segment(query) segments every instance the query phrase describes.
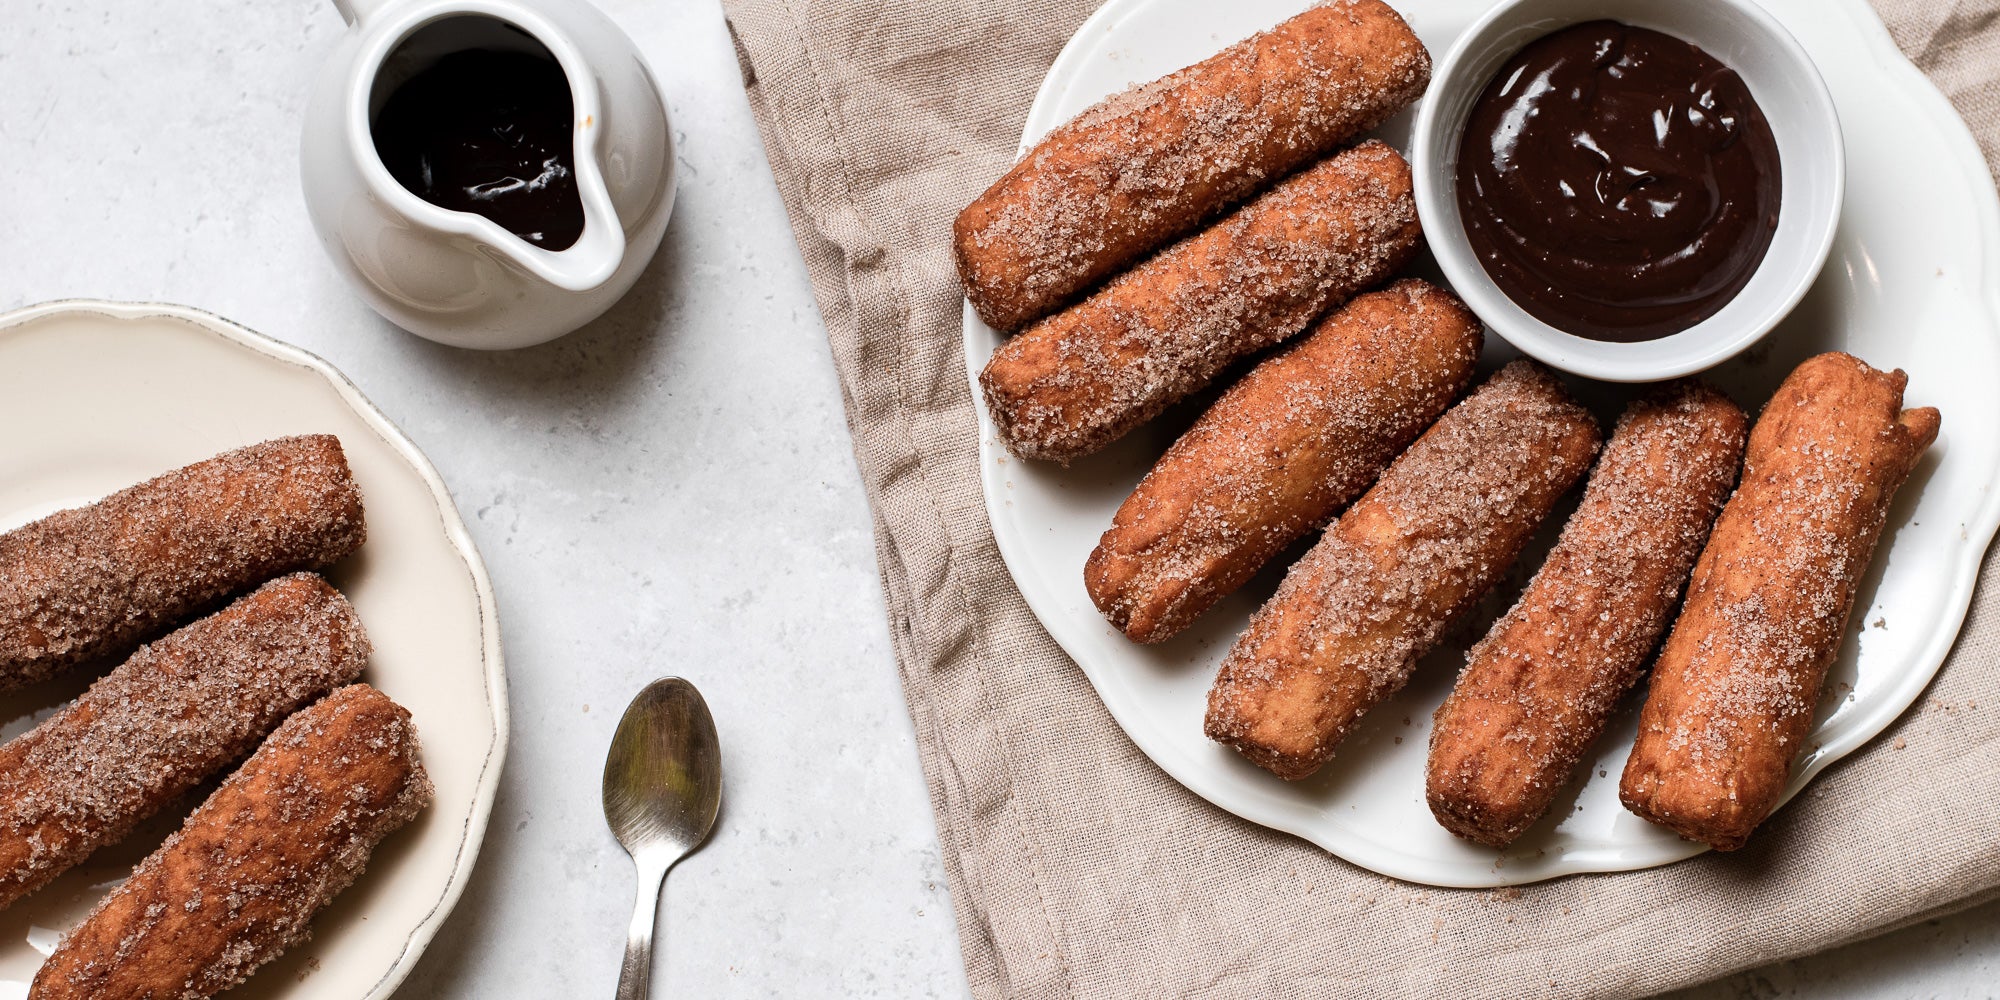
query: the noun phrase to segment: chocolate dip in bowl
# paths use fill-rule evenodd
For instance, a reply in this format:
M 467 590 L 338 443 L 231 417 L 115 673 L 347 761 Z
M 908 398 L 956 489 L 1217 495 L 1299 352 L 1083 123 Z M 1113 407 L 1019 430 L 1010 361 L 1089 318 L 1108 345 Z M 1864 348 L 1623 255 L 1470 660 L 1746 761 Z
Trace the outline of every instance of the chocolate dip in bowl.
M 1608 381 L 1651 382 L 1707 369 L 1746 349 L 1770 331 L 1803 298 L 1828 256 L 1845 187 L 1842 136 L 1830 95 L 1810 58 L 1786 30 L 1751 0 L 1511 0 L 1496 7 L 1467 30 L 1438 64 L 1426 99 L 1418 111 L 1412 148 L 1418 207 L 1432 248 L 1446 279 L 1497 335 L 1524 352 L 1564 371 Z

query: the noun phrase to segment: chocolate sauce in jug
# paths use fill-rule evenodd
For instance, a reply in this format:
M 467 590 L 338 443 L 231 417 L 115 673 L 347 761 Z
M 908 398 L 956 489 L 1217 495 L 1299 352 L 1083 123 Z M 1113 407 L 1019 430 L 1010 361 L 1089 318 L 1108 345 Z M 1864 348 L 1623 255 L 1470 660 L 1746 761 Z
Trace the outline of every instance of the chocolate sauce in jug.
M 393 177 L 411 192 L 439 207 L 482 215 L 535 246 L 556 252 L 572 246 L 582 234 L 584 216 L 574 177 L 573 111 L 570 86 L 559 64 L 551 58 L 527 53 L 474 49 L 452 53 L 395 88 L 382 107 L 372 129 L 377 153 Z

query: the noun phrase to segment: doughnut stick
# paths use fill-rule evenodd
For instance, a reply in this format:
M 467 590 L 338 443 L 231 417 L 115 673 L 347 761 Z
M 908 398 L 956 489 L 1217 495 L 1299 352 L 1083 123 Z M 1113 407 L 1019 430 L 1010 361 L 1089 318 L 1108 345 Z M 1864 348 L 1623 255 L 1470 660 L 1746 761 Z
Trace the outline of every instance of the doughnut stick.
M 275 580 L 224 609 L 146 646 L 52 717 L 0 748 L 0 906 L 8 905 L 82 861 L 100 847 L 121 840 L 135 825 L 244 755 L 290 713 L 359 676 L 370 651 L 366 636 L 349 603 L 316 575 L 301 573 Z
M 1516 360 L 1447 413 L 1408 449 L 1293 568 L 1226 657 L 1208 699 L 1206 733 L 1282 779 L 1307 778 L 1325 762 L 1359 717 L 1403 686 L 1417 660 L 1435 644 L 1451 622 L 1497 583 L 1558 499 L 1584 474 L 1601 440 L 1596 421 L 1545 368 Z
M 1108 98 L 1051 132 L 959 215 L 953 227 L 953 250 L 966 295 L 982 319 L 997 329 L 1010 332 L 1054 311 L 1159 248 L 1197 229 L 1226 207 L 1315 161 L 1382 122 L 1420 95 L 1429 81 L 1430 55 L 1398 14 L 1380 0 L 1330 0 L 1170 76 Z
M 228 596 L 284 572 L 322 569 L 359 548 L 365 537 L 361 497 L 338 440 L 329 434 L 276 439 L 229 452 L 160 476 L 84 507 L 63 511 L 0 536 L 0 690 L 39 682 L 83 661 L 118 653 Z
M 290 718 L 163 843 L 66 936 L 36 975 L 29 996 L 35 1000 L 80 1000 L 107 997 L 153 1000 L 205 998 L 242 983 L 258 968 L 309 936 L 310 918 L 357 878 L 380 841 L 414 817 L 433 797 L 408 712 L 365 683 L 341 689 Z
M 1902 409 L 1905 373 L 1877 371 L 1846 353 L 1827 353 L 1802 362 L 1773 396 L 1750 435 L 1742 484 L 1726 505 L 1694 570 L 1687 599 L 1655 666 L 1635 745 L 1622 776 L 1621 799 L 1632 812 L 1720 850 L 1738 849 L 1778 804 L 1806 740 L 1826 672 L 1838 652 L 1857 587 L 1883 529 L 1889 504 L 1939 430 L 1940 415 L 1934 408 Z
M 989 412 L 1009 448 L 1022 457 L 1066 462 L 1098 450 L 1210 381 L 1237 360 L 1299 333 L 1334 305 L 1388 277 L 1412 256 L 1420 239 L 1409 166 L 1392 148 L 1372 140 L 1323 162 L 1245 206 L 1218 224 L 1129 271 L 1082 303 L 1035 324 L 997 349 L 979 377 Z
M 1087 590 L 1109 621 L 1135 642 L 1158 642 L 1171 637 L 1257 572 L 1266 562 L 1364 491 L 1387 464 L 1439 416 L 1471 379 L 1482 339 L 1478 320 L 1453 295 L 1420 281 L 1406 279 L 1385 290 L 1356 297 L 1293 347 L 1263 362 L 1225 393 L 1164 455 L 1119 510 L 1084 567 Z
M 1739 470 L 1748 420 L 1725 395 L 1699 382 L 1681 382 L 1653 392 L 1627 407 L 1589 479 L 1582 502 L 1518 602 L 1471 651 L 1453 692 L 1436 712 L 1427 771 L 1427 802 L 1440 824 L 1462 837 L 1494 847 L 1506 847 L 1543 815 L 1584 754 L 1601 735 L 1619 699 L 1635 684 L 1671 618 L 1674 606 Z

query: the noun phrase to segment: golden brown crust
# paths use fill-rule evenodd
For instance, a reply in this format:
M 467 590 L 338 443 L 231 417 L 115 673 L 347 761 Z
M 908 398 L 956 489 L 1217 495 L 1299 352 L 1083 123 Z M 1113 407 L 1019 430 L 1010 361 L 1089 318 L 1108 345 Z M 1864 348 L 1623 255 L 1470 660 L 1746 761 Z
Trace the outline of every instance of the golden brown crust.
M 969 301 L 990 326 L 1010 332 L 1053 311 L 1157 249 L 1188 233 L 1227 207 L 1378 125 L 1422 93 L 1431 72 L 1429 54 L 1397 13 L 1379 0 L 1331 0 L 1177 73 L 1107 99 L 1052 132 L 960 214 L 953 227 L 955 259 Z
M 1589 747 L 1599 738 L 1620 697 L 1634 685 L 1669 621 L 1676 600 L 1738 473 L 1748 420 L 1725 395 L 1699 382 L 1681 382 L 1655 391 L 1627 407 L 1590 478 L 1583 500 L 1521 598 L 1472 651 L 1453 692 L 1437 711 L 1428 754 L 1427 800 L 1438 821 L 1460 837 L 1505 848 L 1541 817 Z
M 1939 428 L 1936 409 L 1901 410 L 1906 377 L 1900 370 L 1884 374 L 1844 353 L 1814 356 L 1796 369 L 1767 404 L 1749 439 L 1742 484 L 1725 507 L 1693 573 L 1686 602 L 1655 666 L 1635 745 L 1621 779 L 1621 799 L 1632 812 L 1724 851 L 1738 848 L 1778 804 L 1810 725 L 1826 670 L 1836 656 L 1858 583 L 1878 542 L 1890 503 Z
M 232 987 L 309 934 L 310 918 L 360 874 L 376 844 L 419 813 L 433 795 L 408 712 L 373 688 L 358 684 L 341 689 L 287 720 L 183 825 L 69 933 L 37 974 L 29 995 L 36 1000 L 118 997 L 122 1000 L 198 1000 Z
M 1093 600 L 1114 626 L 1136 642 L 1162 642 L 1251 577 L 1264 563 L 1364 491 L 1391 459 L 1437 418 L 1470 380 L 1481 345 L 1480 323 L 1453 295 L 1423 282 L 1406 279 L 1386 290 L 1357 297 L 1293 347 L 1260 364 L 1227 392 L 1169 449 L 1119 510 L 1085 565 L 1085 582 Z
M 329 434 L 276 439 L 228 452 L 127 489 L 85 507 L 63 511 L 0 536 L 0 690 L 37 682 L 88 659 L 120 653 L 164 628 L 236 592 L 285 572 L 323 569 L 360 547 L 365 537 L 362 501 L 338 440 Z
M 1431 648 L 1452 621 L 1498 581 L 1555 503 L 1587 469 L 1601 439 L 1597 422 L 1545 368 L 1519 360 L 1506 367 L 1446 414 L 1390 466 L 1373 488 L 1342 515 L 1287 577 L 1226 657 L 1209 697 L 1205 731 L 1280 778 L 1299 780 L 1317 771 L 1362 714 L 1403 686 L 1418 658 Z
M 53 717 L 0 748 L 0 907 L 37 889 L 245 754 L 290 713 L 359 676 L 370 652 L 367 636 L 348 602 L 316 575 L 301 573 L 275 580 L 224 609 L 144 647 Z
M 1408 164 L 1392 148 L 1371 140 L 1292 178 L 1203 233 L 1182 242 L 1115 280 L 1083 302 L 1036 324 L 999 347 L 979 376 L 987 408 L 1009 449 L 1024 457 L 1065 462 L 1100 449 L 1209 382 L 1233 362 L 1302 331 L 1328 308 L 1387 277 L 1409 259 L 1420 239 Z

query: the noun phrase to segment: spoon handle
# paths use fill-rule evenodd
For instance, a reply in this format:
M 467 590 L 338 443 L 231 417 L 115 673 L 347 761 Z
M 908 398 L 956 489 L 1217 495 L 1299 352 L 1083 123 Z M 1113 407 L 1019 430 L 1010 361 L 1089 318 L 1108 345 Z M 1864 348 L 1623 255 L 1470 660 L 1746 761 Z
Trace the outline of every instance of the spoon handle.
M 668 866 L 653 863 L 648 859 L 635 859 L 638 881 L 633 919 L 628 934 L 616 995 L 617 1000 L 648 1000 L 650 986 L 653 942 L 659 900 Z

